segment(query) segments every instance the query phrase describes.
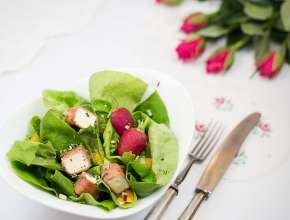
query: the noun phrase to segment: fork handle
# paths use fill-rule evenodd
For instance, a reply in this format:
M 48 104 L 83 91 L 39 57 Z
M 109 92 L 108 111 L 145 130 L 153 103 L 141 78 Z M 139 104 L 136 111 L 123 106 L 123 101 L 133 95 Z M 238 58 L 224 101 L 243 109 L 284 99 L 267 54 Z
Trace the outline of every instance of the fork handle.
M 179 220 L 189 220 L 193 218 L 193 217 L 196 213 L 201 204 L 205 199 L 206 198 L 206 194 L 202 192 L 197 192 L 187 207 L 183 212 L 178 219 Z
M 177 195 L 177 191 L 174 189 L 170 187 L 171 188 L 168 188 L 166 192 L 161 199 L 160 199 L 155 207 L 149 213 L 144 219 L 145 220 L 159 220 L 163 214 L 166 209 L 167 209 L 173 198 Z

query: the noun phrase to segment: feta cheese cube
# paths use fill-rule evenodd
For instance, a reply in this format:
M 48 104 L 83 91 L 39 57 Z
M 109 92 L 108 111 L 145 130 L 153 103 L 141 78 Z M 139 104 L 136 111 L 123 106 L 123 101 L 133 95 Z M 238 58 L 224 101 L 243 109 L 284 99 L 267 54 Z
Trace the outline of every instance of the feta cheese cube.
M 66 114 L 66 121 L 71 125 L 75 126 L 79 128 L 87 128 L 91 126 L 94 127 L 97 125 L 98 119 L 96 115 L 81 107 L 75 107 L 68 109 L 68 110 Z

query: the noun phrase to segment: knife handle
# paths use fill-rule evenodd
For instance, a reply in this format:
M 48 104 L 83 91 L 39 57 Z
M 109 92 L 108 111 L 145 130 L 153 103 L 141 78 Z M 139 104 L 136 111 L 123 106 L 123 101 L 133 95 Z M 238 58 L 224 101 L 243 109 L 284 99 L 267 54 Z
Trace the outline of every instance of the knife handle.
M 206 194 L 202 192 L 197 192 L 187 207 L 183 212 L 178 219 L 179 220 L 191 220 L 194 216 L 201 204 L 205 199 L 206 198 Z
M 173 198 L 177 195 L 177 191 L 174 189 L 170 187 L 171 188 L 168 188 L 166 192 L 163 196 L 158 202 L 155 207 L 149 213 L 144 219 L 145 220 L 159 220 L 163 214 L 166 209 L 167 209 Z

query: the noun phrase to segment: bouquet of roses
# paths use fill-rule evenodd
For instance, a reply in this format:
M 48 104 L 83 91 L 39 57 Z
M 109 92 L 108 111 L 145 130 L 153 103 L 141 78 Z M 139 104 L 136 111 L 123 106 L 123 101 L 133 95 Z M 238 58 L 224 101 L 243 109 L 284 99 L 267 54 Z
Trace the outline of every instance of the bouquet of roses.
M 274 78 L 285 63 L 290 63 L 290 0 L 223 0 L 219 9 L 215 12 L 209 14 L 205 14 L 201 12 L 195 12 L 187 16 L 184 20 L 181 26 L 181 30 L 188 36 L 180 42 L 176 49 L 177 54 L 180 60 L 186 61 L 198 58 L 204 51 L 207 43 L 215 41 L 221 38 L 226 38 L 226 44 L 214 52 L 206 61 L 206 69 L 208 74 L 215 74 L 223 72 L 229 69 L 233 63 L 236 51 L 247 45 L 255 47 L 255 59 L 256 69 L 260 76 L 270 78 Z M 167 3 L 167 1 L 171 4 L 183 2 L 179 0 L 158 0 L 161 3 Z

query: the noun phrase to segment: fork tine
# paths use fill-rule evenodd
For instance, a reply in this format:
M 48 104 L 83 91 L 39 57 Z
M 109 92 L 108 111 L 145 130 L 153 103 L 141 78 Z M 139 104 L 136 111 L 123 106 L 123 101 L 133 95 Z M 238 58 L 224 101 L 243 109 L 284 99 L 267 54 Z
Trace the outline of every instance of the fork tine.
M 195 145 L 193 149 L 192 148 L 191 153 L 192 155 L 197 148 L 198 150 L 198 148 L 200 144 L 203 140 L 207 134 L 213 122 L 213 120 L 211 120 L 208 125 L 206 130 L 202 137 L 201 137 Z
M 208 131 L 209 131 L 208 134 L 201 143 L 201 145 L 197 150 L 197 151 L 193 153 L 196 155 L 198 155 L 200 152 L 204 147 L 204 146 L 208 141 L 211 136 L 212 133 L 215 129 L 218 124 L 216 121 L 210 130 L 209 128 Z
M 207 157 L 212 151 L 217 144 L 220 139 L 222 134 L 223 134 L 224 130 L 223 126 L 221 124 L 215 133 L 212 138 L 202 152 L 201 152 L 200 156 L 201 160 L 203 160 L 207 158 Z

